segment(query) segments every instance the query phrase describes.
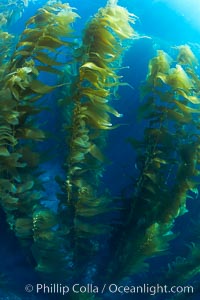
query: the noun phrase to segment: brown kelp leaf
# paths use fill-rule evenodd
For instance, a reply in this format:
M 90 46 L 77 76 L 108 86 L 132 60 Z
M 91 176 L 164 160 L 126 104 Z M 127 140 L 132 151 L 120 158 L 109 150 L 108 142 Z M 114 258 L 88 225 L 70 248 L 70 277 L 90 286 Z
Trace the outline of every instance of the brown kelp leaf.
M 45 139 L 45 134 L 42 130 L 35 128 L 22 128 L 17 131 L 17 136 L 25 139 L 31 139 L 41 141 Z

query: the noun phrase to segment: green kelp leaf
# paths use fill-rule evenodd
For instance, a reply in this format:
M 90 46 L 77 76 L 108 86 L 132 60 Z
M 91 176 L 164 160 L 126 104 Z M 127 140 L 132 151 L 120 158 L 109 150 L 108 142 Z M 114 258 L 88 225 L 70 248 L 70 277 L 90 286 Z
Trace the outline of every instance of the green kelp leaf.
M 157 162 L 155 163 L 163 164 L 167 164 L 168 162 L 164 159 L 158 157 L 154 157 L 156 158 L 153 158 L 153 161 Z
M 75 228 L 77 231 L 79 237 L 86 237 L 86 235 L 99 235 L 104 234 L 111 230 L 111 229 L 108 225 L 100 224 L 94 224 L 82 221 L 80 218 L 76 218 L 75 221 Z
M 99 97 L 104 98 L 108 97 L 110 94 L 111 93 L 107 90 L 103 89 L 97 90 L 98 89 L 87 88 L 85 87 L 80 90 L 81 94 L 88 96 L 89 98 L 94 96 L 94 95 Z
M 107 103 L 108 101 L 109 100 L 105 97 L 102 97 L 97 95 L 91 94 L 93 93 L 83 92 L 83 96 L 84 95 L 88 98 L 89 98 L 90 101 L 95 104 L 98 103 Z
M 200 109 L 196 108 L 192 108 L 182 103 L 179 103 L 181 102 L 174 100 L 176 101 L 174 101 L 177 105 L 183 112 L 188 114 L 193 113 L 200 114 Z
M 1 130 L 0 132 L 0 146 L 10 145 L 14 146 L 18 143 L 17 140 L 18 139 L 16 139 L 11 135 L 7 133 L 1 133 Z
M 23 184 L 19 185 L 17 189 L 17 193 L 22 193 L 28 190 L 32 189 L 32 188 L 34 185 L 34 181 L 28 181 Z
M 92 156 L 98 160 L 102 162 L 105 162 L 106 160 L 105 156 L 103 154 L 99 148 L 94 144 L 93 144 L 89 147 L 89 151 Z
M 45 139 L 45 134 L 42 130 L 35 128 L 22 128 L 17 131 L 17 136 L 22 137 L 20 138 L 31 139 L 41 141 Z
M 21 46 L 23 44 L 20 44 L 26 41 L 30 41 L 30 40 L 34 42 L 38 41 L 38 40 L 41 36 L 41 30 L 38 28 L 26 28 L 23 32 L 22 40 L 18 43 L 17 47 Z
M 21 162 L 17 161 L 21 158 L 21 154 L 17 153 L 11 153 L 9 157 L 7 158 L 6 156 L 5 161 L 6 161 L 8 166 L 12 168 L 12 167 L 17 168 L 24 168 L 27 164 L 25 162 Z
M 25 41 L 20 41 L 17 46 L 17 48 L 21 47 L 25 47 L 25 49 L 27 45 L 29 49 L 30 48 L 34 48 L 35 46 L 35 42 L 28 40 L 23 40 Z M 18 53 L 17 51 L 16 53 Z
M 35 59 L 36 59 L 41 62 L 47 65 L 53 66 L 51 65 L 57 66 L 61 66 L 64 64 L 62 63 L 57 61 L 57 60 L 50 57 L 45 53 L 43 52 L 37 52 L 37 56 L 36 54 Z
M 13 111 L 7 112 L 2 112 L 2 115 L 7 122 L 8 123 L 12 125 L 18 125 L 19 123 L 19 119 L 20 113 L 17 111 L 11 110 Z
M 32 218 L 17 218 L 15 222 L 15 232 L 17 237 L 24 238 L 28 238 L 32 236 L 33 234 L 33 229 L 32 231 L 33 225 L 33 223 Z
M 37 66 L 37 68 L 40 72 L 41 71 L 47 72 L 59 75 L 62 75 L 63 73 L 63 72 L 59 70 L 49 66 L 45 66 L 39 65 L 41 66 Z
M 157 183 L 158 179 L 157 175 L 154 173 L 148 172 L 144 172 L 143 175 L 145 175 L 147 177 L 155 184 Z
M 43 38 L 42 36 L 38 42 L 38 45 L 41 46 L 42 46 L 54 49 L 62 46 L 63 45 L 67 45 L 68 47 L 68 43 L 60 40 L 55 37 L 49 35 L 45 35 Z
M 90 145 L 89 138 L 87 135 L 83 135 L 83 136 L 75 138 L 73 141 L 74 144 L 82 148 L 89 149 Z
M 167 128 L 166 127 L 163 127 L 159 128 L 146 128 L 145 131 L 145 141 L 148 142 L 152 141 L 152 142 L 156 141 L 156 143 L 160 143 L 167 146 L 168 144 L 170 148 L 170 146 L 172 143 L 174 139 L 175 134 L 169 132 Z
M 86 198 L 84 195 L 84 201 L 80 201 L 76 204 L 76 208 L 77 216 L 85 217 L 89 217 L 92 218 L 98 215 L 106 213 L 111 211 L 111 207 L 108 206 L 109 200 L 108 198 L 104 196 L 94 199 L 94 198 L 86 195 Z
M 8 148 L 2 147 L 0 145 L 0 156 L 9 156 L 10 154 L 8 150 L 6 149 Z
M 38 207 L 35 211 L 33 215 L 33 217 L 34 229 L 39 231 L 47 231 L 47 229 L 51 229 L 53 227 L 57 224 L 57 219 L 55 214 L 50 209 L 46 209 L 42 207 Z
M 167 109 L 167 112 L 166 112 L 169 119 L 176 121 L 177 121 L 184 124 L 189 122 L 193 120 L 192 119 L 189 115 L 184 115 L 184 114 L 173 109 Z
M 16 197 L 11 196 L 9 193 L 6 193 L 1 196 L 1 201 L 3 208 L 4 206 L 5 211 L 9 211 L 16 210 L 18 208 L 19 202 L 18 204 L 19 199 Z
M 178 89 L 176 92 L 182 96 L 186 99 L 188 100 L 193 104 L 200 104 L 200 98 L 196 97 L 198 96 L 187 95 L 189 94 L 184 91 L 185 90 Z
M 18 102 L 14 99 L 13 99 L 10 89 L 6 89 L 8 90 L 2 90 L 2 93 L 0 93 L 0 103 L 1 111 L 9 111 L 9 112 L 14 108 L 16 107 L 17 103 Z
M 45 84 L 44 85 L 41 81 L 37 80 L 33 80 L 30 82 L 30 86 L 31 90 L 39 94 L 45 94 L 49 93 L 55 89 L 57 87 L 55 86 L 49 86 Z
M 0 183 L 1 189 L 2 190 L 5 192 L 6 191 L 12 193 L 16 193 L 17 188 L 16 187 L 10 180 L 6 179 L 0 179 Z

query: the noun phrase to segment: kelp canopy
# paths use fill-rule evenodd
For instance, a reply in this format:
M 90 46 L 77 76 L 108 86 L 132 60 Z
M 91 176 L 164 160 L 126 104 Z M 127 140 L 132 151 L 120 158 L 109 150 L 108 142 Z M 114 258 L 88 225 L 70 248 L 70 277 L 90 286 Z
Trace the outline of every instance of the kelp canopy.
M 115 95 L 120 86 L 127 85 L 121 74 L 125 52 L 134 46 L 133 40 L 140 35 L 133 29 L 137 17 L 122 7 L 114 0 L 109 0 L 85 25 L 82 35 L 78 40 L 73 25 L 80 16 L 69 4 L 58 1 L 49 2 L 28 19 L 19 37 L 14 37 L 9 31 L 9 23 L 15 21 L 14 12 L 2 1 L 2 9 L 3 13 L 0 26 L 1 49 L 0 94 L 0 204 L 10 229 L 20 241 L 21 248 L 26 252 L 36 276 L 47 282 L 57 281 L 72 284 L 77 281 L 81 283 L 123 282 L 129 279 L 137 279 L 140 272 L 145 271 L 148 275 L 148 268 L 152 266 L 153 258 L 173 252 L 173 244 L 177 239 L 175 222 L 188 212 L 187 199 L 198 195 L 200 164 L 199 116 L 200 112 L 200 81 L 198 71 L 198 60 L 189 45 L 181 45 L 174 48 L 171 56 L 162 50 L 158 50 L 156 54 L 149 62 L 147 76 L 141 87 L 141 101 L 139 105 L 138 118 L 146 122 L 143 137 L 138 141 L 134 132 L 130 132 L 129 141 L 136 153 L 137 177 L 133 179 L 129 196 L 115 196 L 108 190 L 104 181 L 104 170 L 109 164 L 105 149 L 112 130 L 117 131 L 123 122 L 114 119 L 124 117 L 115 107 Z M 168 268 L 163 267 L 151 280 L 152 284 L 160 280 L 170 284 L 194 282 L 199 272 L 199 236 L 197 232 L 191 247 L 184 257 L 173 258 Z M 53 156 L 58 154 L 60 144 L 62 148 L 62 157 L 59 161 L 59 171 L 55 172 L 52 185 L 57 187 L 53 194 L 54 201 L 49 202 L 45 179 L 50 170 L 44 168 L 45 164 L 53 168 L 54 159 L 43 150 L 54 134 L 44 129 L 52 126 L 51 120 L 45 119 L 49 111 L 59 116 L 59 130 L 58 137 L 53 137 L 55 146 L 52 150 Z M 101 299 L 93 295 L 79 295 L 78 299 Z M 19 18 L 29 3 L 21 1 Z M 199 230 L 199 224 L 194 224 L 194 232 Z M 76 299 L 75 295 L 69 295 L 70 299 Z M 134 100 L 130 99 L 134 108 Z

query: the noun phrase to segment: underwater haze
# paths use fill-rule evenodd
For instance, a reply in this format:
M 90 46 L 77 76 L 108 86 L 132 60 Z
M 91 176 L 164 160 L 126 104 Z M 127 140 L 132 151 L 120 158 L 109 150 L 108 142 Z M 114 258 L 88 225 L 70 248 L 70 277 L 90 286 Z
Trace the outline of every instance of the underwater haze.
M 197 300 L 200 296 L 200 199 L 199 195 L 200 181 L 200 43 L 199 0 L 104 0 L 86 1 L 2 0 L 0 4 L 0 230 L 0 300 L 41 300 L 45 299 L 96 300 L 124 299 L 149 300 Z

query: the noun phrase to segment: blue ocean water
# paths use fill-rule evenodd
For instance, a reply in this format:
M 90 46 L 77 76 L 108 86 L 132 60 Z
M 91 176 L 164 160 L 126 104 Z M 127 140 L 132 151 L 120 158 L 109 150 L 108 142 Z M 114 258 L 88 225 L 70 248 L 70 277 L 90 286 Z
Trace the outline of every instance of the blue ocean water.
M 144 1 L 134 0 L 119 0 L 117 4 L 137 16 L 133 29 L 139 34 L 128 45 L 122 56 L 121 68 L 118 72 L 123 77 L 122 81 L 128 83 L 114 90 L 111 104 L 123 117 L 116 121 L 112 118 L 113 123 L 121 126 L 106 132 L 106 142 L 103 150 L 106 157 L 101 166 L 101 171 L 97 176 L 100 180 L 100 192 L 105 191 L 105 195 L 113 201 L 102 216 L 97 213 L 90 225 L 98 223 L 111 226 L 112 230 L 108 230 L 104 235 L 81 237 L 75 235 L 76 214 L 74 207 L 68 202 L 62 202 L 64 191 L 70 199 L 71 183 L 67 186 L 66 168 L 69 162 L 66 158 L 70 152 L 69 139 L 66 138 L 63 126 L 70 132 L 72 119 L 63 120 L 63 108 L 57 105 L 63 94 L 62 86 L 47 94 L 36 103 L 47 108 L 41 111 L 34 120 L 34 126 L 48 132 L 46 140 L 36 145 L 36 150 L 42 154 L 42 160 L 34 174 L 35 178 L 42 181 L 41 196 L 36 212 L 43 206 L 59 214 L 56 219 L 61 219 L 63 233 L 55 247 L 57 251 L 46 244 L 44 253 L 41 245 L 35 250 L 34 243 L 38 244 L 37 229 L 30 229 L 37 234 L 32 240 L 25 241 L 16 235 L 14 220 L 24 217 L 26 213 L 12 209 L 8 210 L 1 203 L 0 216 L 0 299 L 10 300 L 59 299 L 149 299 L 153 297 L 158 300 L 179 299 L 199 299 L 199 267 L 198 246 L 199 240 L 198 225 L 199 221 L 198 184 L 188 193 L 187 208 L 188 212 L 172 220 L 168 231 L 159 233 L 164 236 L 170 235 L 172 230 L 175 236 L 170 242 L 169 249 L 160 253 L 155 252 L 144 260 L 149 263 L 149 268 L 142 268 L 130 275 L 123 274 L 124 270 L 120 270 L 123 262 L 124 251 L 130 252 L 127 256 L 126 263 L 131 258 L 138 255 L 134 250 L 143 251 L 141 236 L 145 235 L 146 217 L 145 205 L 131 202 L 134 197 L 136 188 L 135 184 L 142 168 L 136 151 L 128 140 L 132 138 L 141 140 L 148 125 L 147 119 L 138 120 L 138 110 L 141 105 L 141 86 L 147 77 L 149 61 L 155 56 L 158 50 L 163 50 L 173 58 L 177 46 L 189 44 L 197 59 L 199 58 L 200 25 L 193 18 L 196 3 L 192 3 L 194 9 L 187 9 L 187 0 L 179 6 L 168 0 L 148 0 Z M 46 5 L 47 1 L 8 1 L 4 0 L 0 6 L 1 18 L 7 17 L 7 24 L 0 24 L 0 29 L 14 35 L 10 53 L 3 63 L 13 59 L 12 55 L 18 42 L 23 35 L 26 22 L 38 12 L 36 11 Z M 76 0 L 70 0 L 69 3 L 80 16 L 72 26 L 77 44 L 80 45 L 86 27 L 100 8 L 106 6 L 107 2 L 102 0 L 80 2 Z M 183 286 L 190 285 L 194 287 L 194 293 L 167 293 L 159 292 L 154 295 L 153 290 L 149 293 L 112 292 L 116 287 L 144 286 L 164 285 Z M 52 260 L 58 261 L 63 254 L 68 262 L 63 268 L 46 272 L 38 271 L 38 257 L 45 258 L 46 263 Z M 70 75 L 70 93 L 75 94 L 76 66 L 71 63 L 72 57 L 67 53 L 57 54 L 65 61 L 69 60 L 70 70 L 75 69 Z M 85 181 L 78 183 L 84 191 L 84 183 L 89 175 L 89 181 L 96 181 L 96 171 L 99 167 L 89 159 L 90 171 L 88 175 L 86 163 L 82 173 Z M 65 83 L 55 74 L 39 74 L 39 80 L 50 86 Z M 93 284 L 86 292 L 75 291 L 62 295 L 61 290 L 53 285 L 72 287 L 77 283 L 84 287 Z M 189 262 L 173 272 L 174 276 L 165 276 L 170 264 L 181 261 Z M 129 212 L 135 209 L 137 215 L 133 221 L 128 220 Z M 47 286 L 46 290 L 42 289 L 40 293 L 35 288 L 39 284 Z M 27 142 L 19 138 L 18 149 Z M 87 241 L 94 251 L 90 253 L 89 248 L 83 246 Z M 53 233 L 58 231 L 59 225 L 53 224 Z M 101 294 L 104 284 L 111 288 Z M 5 78 L 1 78 L 1 90 L 4 87 Z M 183 129 L 190 130 L 190 125 L 185 124 Z M 27 288 L 28 283 L 33 287 L 33 291 Z M 69 276 L 65 268 L 73 271 Z M 38 224 L 45 230 L 45 226 L 42 222 Z M 9 181 L 15 183 L 17 175 L 13 175 L 15 179 Z M 28 171 L 24 176 L 30 180 Z M 91 131 L 90 137 L 98 133 Z M 156 230 L 151 232 L 153 236 L 157 234 Z M 181 274 L 186 273 L 186 280 Z M 10 71 L 5 69 L 6 76 Z M 4 41 L 0 41 L 2 49 Z M 2 182 L 0 190 L 4 190 Z M 136 247 L 140 241 L 142 246 Z M 97 286 L 98 294 L 94 293 Z M 20 124 L 25 125 L 20 118 Z M 14 195 L 13 189 L 9 194 Z M 20 69 L 20 62 L 16 66 Z M 26 214 L 30 218 L 30 211 Z M 198 73 L 198 64 L 195 68 Z M 190 95 L 195 95 L 193 90 Z M 96 156 L 101 156 L 97 151 Z M 47 241 L 50 236 L 45 236 Z M 187 179 L 192 181 L 194 177 Z M 79 254 L 83 251 L 83 257 Z M 103 138 L 100 142 L 105 143 Z M 81 256 L 76 258 L 77 253 Z

